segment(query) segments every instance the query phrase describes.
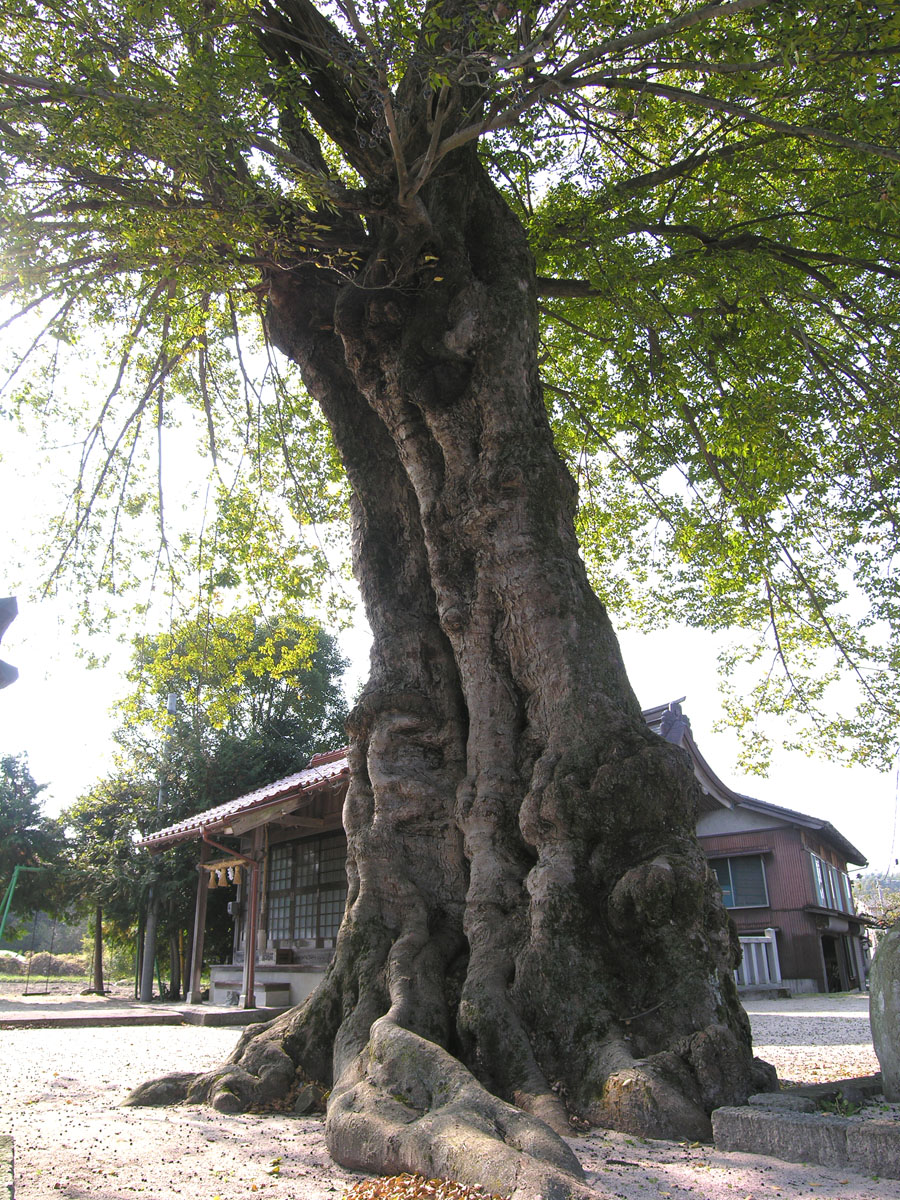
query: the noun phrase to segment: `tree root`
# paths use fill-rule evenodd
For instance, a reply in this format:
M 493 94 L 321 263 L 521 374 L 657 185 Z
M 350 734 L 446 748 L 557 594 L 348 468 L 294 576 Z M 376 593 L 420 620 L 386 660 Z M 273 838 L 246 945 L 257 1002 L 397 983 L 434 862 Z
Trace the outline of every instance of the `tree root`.
M 386 1178 L 361 1180 L 345 1194 L 345 1200 L 507 1200 L 497 1195 L 490 1196 L 481 1188 L 469 1188 L 455 1181 L 431 1179 L 404 1173 L 400 1175 Z
M 575 1154 L 547 1123 L 491 1095 L 459 1061 L 439 1046 L 382 1017 L 372 1026 L 370 1042 L 346 1069 L 332 1091 L 327 1105 L 326 1140 L 332 1157 L 345 1167 L 385 1174 L 407 1173 L 454 1180 L 468 1187 L 481 1187 L 514 1200 L 587 1200 L 592 1197 Z M 138 1086 L 123 1103 L 132 1106 L 208 1103 L 219 1112 L 231 1113 L 276 1106 L 304 1075 L 273 1037 L 271 1027 L 255 1027 L 256 1037 L 247 1038 L 229 1062 L 203 1074 L 172 1074 Z
M 546 1123 L 491 1095 L 460 1062 L 442 1048 L 382 1018 L 373 1025 L 369 1045 L 347 1069 L 332 1091 L 326 1122 L 326 1138 L 331 1155 L 345 1167 L 388 1173 L 408 1173 L 452 1179 L 468 1186 L 480 1186 L 515 1200 L 585 1200 L 595 1194 L 584 1184 L 582 1170 L 572 1150 Z
M 514 1200 L 586 1200 L 595 1194 L 587 1187 L 577 1158 L 558 1132 L 546 1122 L 492 1095 L 459 1060 L 446 1050 L 384 1016 L 372 1024 L 368 1043 L 347 1065 L 328 1096 L 325 1137 L 332 1157 L 344 1167 L 391 1175 L 405 1174 L 452 1180 Z M 737 1045 L 730 1029 L 713 1027 L 696 1033 L 673 1049 L 635 1060 L 618 1040 L 597 1055 L 610 1070 L 601 1096 L 584 1114 L 590 1122 L 645 1136 L 708 1140 L 710 1133 L 706 1089 L 720 1093 Z M 250 1026 L 228 1062 L 206 1073 L 169 1075 L 136 1088 L 124 1103 L 128 1105 L 207 1104 L 224 1113 L 281 1108 L 307 1076 L 283 1047 L 298 1019 L 287 1014 L 268 1025 Z M 772 1069 L 755 1059 L 754 1077 L 761 1090 L 774 1085 Z
M 257 1023 L 246 1027 L 234 1051 L 226 1062 L 209 1071 L 200 1073 L 173 1073 L 143 1083 L 130 1092 L 122 1105 L 136 1107 L 207 1103 L 219 1112 L 233 1113 L 270 1107 L 287 1096 L 298 1081 L 307 1082 L 307 1077 L 297 1069 L 282 1043 L 289 1026 L 286 1019 L 293 1014 L 289 1013 L 269 1023 Z

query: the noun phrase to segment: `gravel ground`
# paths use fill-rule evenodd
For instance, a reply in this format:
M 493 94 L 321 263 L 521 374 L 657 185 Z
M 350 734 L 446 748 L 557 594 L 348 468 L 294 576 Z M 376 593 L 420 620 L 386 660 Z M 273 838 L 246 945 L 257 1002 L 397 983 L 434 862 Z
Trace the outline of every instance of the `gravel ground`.
M 140 1193 L 148 1200 L 187 1196 L 201 1200 L 337 1200 L 358 1177 L 335 1166 L 325 1151 L 321 1119 L 246 1115 L 225 1117 L 204 1109 L 135 1109 L 119 1107 L 131 1086 L 170 1069 L 200 1070 L 223 1059 L 238 1037 L 234 1029 L 177 1026 L 0 1030 L 0 1132 L 11 1132 L 16 1142 L 16 1200 L 125 1200 Z M 703 1200 L 764 1200 L 802 1196 L 807 1200 L 900 1200 L 900 1183 L 825 1168 L 785 1163 L 760 1156 L 719 1152 L 708 1146 L 640 1139 L 598 1131 L 571 1142 L 599 1196 L 633 1200 L 655 1197 Z M 775 1063 L 784 1079 L 795 1082 L 820 1081 L 870 1073 L 877 1068 L 869 1037 L 866 996 L 806 998 L 748 1005 L 760 1055 Z
M 748 1001 L 745 1006 L 750 1016 L 756 1055 L 775 1065 L 784 1087 L 794 1083 L 816 1083 L 877 1073 L 879 1066 L 872 1047 L 868 1013 L 868 996 L 857 994 L 842 996 L 816 995 L 777 1001 Z

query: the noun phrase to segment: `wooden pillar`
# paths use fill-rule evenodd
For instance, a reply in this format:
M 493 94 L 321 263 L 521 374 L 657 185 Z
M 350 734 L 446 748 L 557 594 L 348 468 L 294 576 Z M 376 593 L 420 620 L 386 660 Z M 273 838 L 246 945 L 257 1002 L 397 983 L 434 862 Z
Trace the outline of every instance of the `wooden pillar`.
M 188 1002 L 192 1004 L 201 1004 L 201 980 L 205 933 L 205 926 L 209 877 L 209 872 L 204 869 L 203 865 L 209 858 L 210 848 L 205 842 L 201 842 L 194 921 L 194 933 L 192 944 L 190 979 L 187 995 Z
M 259 900 L 260 854 L 262 843 L 262 827 L 253 830 L 253 836 L 248 885 L 249 895 L 246 919 L 244 923 L 244 961 L 240 1007 L 247 1009 L 255 1009 L 255 971 L 257 947 L 257 930 L 260 908 Z

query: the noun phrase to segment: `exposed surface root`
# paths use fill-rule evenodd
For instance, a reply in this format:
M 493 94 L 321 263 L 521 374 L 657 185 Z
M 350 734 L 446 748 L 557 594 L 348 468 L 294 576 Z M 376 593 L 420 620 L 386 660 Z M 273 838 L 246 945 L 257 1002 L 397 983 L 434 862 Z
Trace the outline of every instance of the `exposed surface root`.
M 193 1104 L 208 1103 L 219 1112 L 232 1113 L 270 1108 L 288 1096 L 297 1082 L 297 1072 L 294 1062 L 282 1047 L 280 1036 L 273 1038 L 274 1027 L 260 1024 L 248 1027 L 229 1060 L 210 1071 L 196 1074 L 175 1073 L 141 1084 L 131 1092 L 124 1102 L 125 1106 L 159 1106 L 183 1103 Z
M 569 1146 L 543 1122 L 489 1094 L 460 1062 L 441 1048 L 383 1019 L 374 1024 L 370 1043 L 336 1084 L 327 1110 L 326 1137 L 331 1155 L 344 1166 L 365 1170 L 413 1173 L 456 1180 L 467 1186 L 481 1186 L 515 1200 L 579 1200 L 594 1195 L 583 1183 L 583 1172 Z
M 123 1102 L 123 1106 L 145 1107 L 176 1105 L 185 1101 L 191 1085 L 199 1076 L 195 1073 L 177 1072 L 150 1080 L 134 1088 Z

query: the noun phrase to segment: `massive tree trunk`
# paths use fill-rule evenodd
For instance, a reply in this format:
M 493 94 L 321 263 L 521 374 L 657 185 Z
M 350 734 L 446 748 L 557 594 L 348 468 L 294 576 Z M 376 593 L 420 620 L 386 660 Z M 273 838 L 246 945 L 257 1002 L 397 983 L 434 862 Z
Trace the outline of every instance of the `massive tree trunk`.
M 298 365 L 330 422 L 353 486 L 355 563 L 374 637 L 371 680 L 352 717 L 351 782 L 345 808 L 350 890 L 334 963 L 306 1005 L 245 1036 L 227 1067 L 181 1083 L 179 1094 L 229 1110 L 265 1103 L 307 1077 L 330 1087 L 326 1133 L 333 1155 L 345 1165 L 451 1176 L 517 1197 L 582 1194 L 577 1162 L 559 1135 L 594 1124 L 662 1137 L 708 1138 L 712 1107 L 741 1101 L 766 1078 L 752 1059 L 749 1028 L 734 987 L 735 946 L 717 888 L 695 839 L 696 787 L 687 757 L 645 728 L 606 613 L 587 583 L 574 532 L 575 488 L 553 445 L 539 381 L 534 269 L 522 229 L 471 153 L 459 153 L 408 208 L 383 216 L 364 276 L 349 284 L 335 274 L 301 265 L 270 278 L 269 335 Z

